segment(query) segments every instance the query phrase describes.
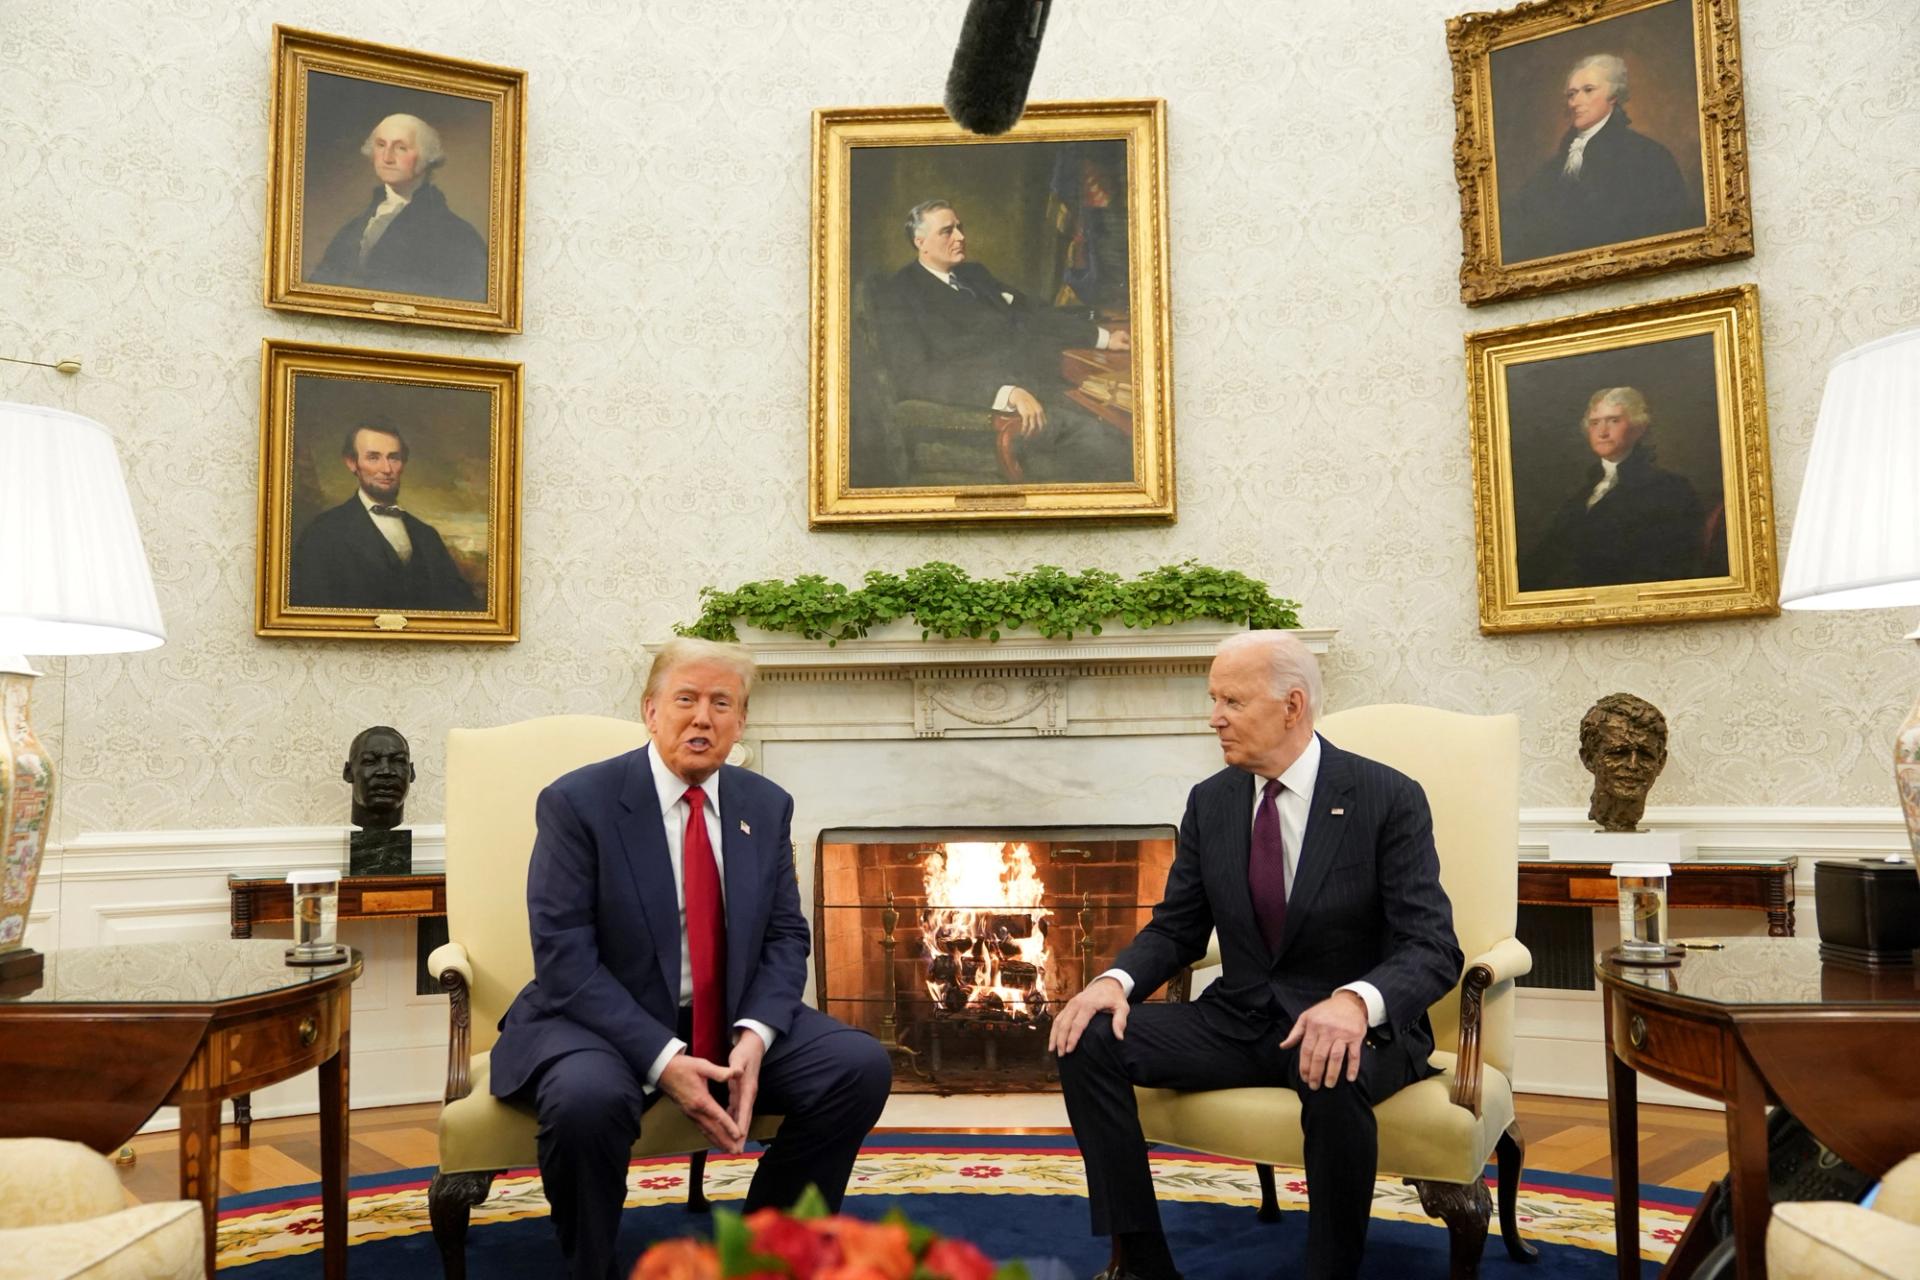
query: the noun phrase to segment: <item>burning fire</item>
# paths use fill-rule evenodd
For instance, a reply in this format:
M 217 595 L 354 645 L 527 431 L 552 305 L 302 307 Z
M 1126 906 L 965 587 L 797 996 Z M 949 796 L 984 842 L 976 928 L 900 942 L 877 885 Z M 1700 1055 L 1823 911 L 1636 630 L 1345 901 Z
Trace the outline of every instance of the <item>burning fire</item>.
M 927 861 L 925 874 L 926 906 L 921 913 L 922 936 L 928 956 L 927 988 L 938 1008 L 946 1014 L 1038 1021 L 1046 1010 L 1048 957 L 1046 941 L 1050 912 L 1042 903 L 1044 889 L 1026 843 L 953 842 Z

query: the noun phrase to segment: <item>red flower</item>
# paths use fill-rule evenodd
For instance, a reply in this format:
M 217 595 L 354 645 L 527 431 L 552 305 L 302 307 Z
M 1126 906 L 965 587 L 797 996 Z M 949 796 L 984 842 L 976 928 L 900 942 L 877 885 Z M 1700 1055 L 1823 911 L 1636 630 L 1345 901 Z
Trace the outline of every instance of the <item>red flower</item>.
M 637 1186 L 644 1189 L 668 1189 L 682 1185 L 683 1178 L 677 1175 L 664 1175 L 641 1178 L 637 1182 Z
M 933 1243 L 921 1258 L 919 1265 L 939 1280 L 991 1280 L 995 1269 L 995 1264 L 970 1243 L 951 1239 L 941 1239 Z
M 720 1270 L 717 1255 L 711 1246 L 689 1239 L 678 1239 L 652 1245 L 641 1259 L 630 1280 L 719 1280 Z
M 323 1221 L 317 1217 L 295 1219 L 284 1228 L 288 1233 L 297 1235 L 312 1234 L 323 1230 Z
M 845 1265 L 817 1280 L 850 1280 L 909 1280 L 914 1273 L 914 1263 L 908 1230 L 900 1223 L 874 1224 L 843 1216 L 833 1216 L 814 1224 L 822 1231 L 832 1235 L 839 1242 Z
M 961 1176 L 984 1179 L 1001 1177 L 1004 1173 L 1003 1167 L 988 1165 L 986 1166 L 969 1166 L 961 1168 L 959 1172 Z
M 745 1222 L 752 1233 L 751 1250 L 781 1260 L 799 1280 L 813 1280 L 817 1271 L 838 1265 L 843 1257 L 840 1242 L 832 1236 L 816 1232 L 811 1224 L 788 1218 L 779 1210 L 766 1208 L 747 1215 Z

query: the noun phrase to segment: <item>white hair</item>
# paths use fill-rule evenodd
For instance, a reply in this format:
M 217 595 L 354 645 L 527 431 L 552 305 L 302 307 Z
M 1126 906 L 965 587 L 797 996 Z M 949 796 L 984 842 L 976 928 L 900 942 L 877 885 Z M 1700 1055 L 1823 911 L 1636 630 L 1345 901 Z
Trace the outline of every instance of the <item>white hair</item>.
M 1290 630 L 1264 629 L 1235 634 L 1220 642 L 1216 649 L 1216 656 L 1251 649 L 1261 650 L 1269 660 L 1274 694 L 1283 697 L 1292 689 L 1299 688 L 1306 696 L 1310 722 L 1318 719 L 1324 702 L 1323 682 L 1316 657 L 1304 642 Z
M 676 637 L 662 646 L 651 665 L 642 696 L 643 702 L 654 697 L 669 675 L 679 668 L 697 663 L 714 663 L 729 669 L 740 677 L 742 702 L 747 701 L 757 670 L 752 651 L 742 645 L 717 642 L 695 637 Z
M 1600 389 L 1591 396 L 1585 412 L 1581 416 L 1580 427 L 1584 432 L 1587 420 L 1597 406 L 1603 403 L 1612 403 L 1624 411 L 1631 425 L 1644 431 L 1652 424 L 1650 410 L 1644 395 L 1630 385 Z
M 1615 54 L 1593 54 L 1577 62 L 1569 74 L 1569 79 L 1588 67 L 1596 68 L 1610 84 L 1610 97 L 1615 105 L 1624 105 L 1629 99 L 1628 75 L 1626 62 Z
M 428 171 L 436 168 L 444 162 L 445 154 L 440 136 L 434 127 L 414 115 L 403 113 L 395 113 L 384 118 L 369 133 L 360 150 L 364 156 L 372 156 L 374 135 L 388 124 L 399 123 L 412 129 L 415 143 Z

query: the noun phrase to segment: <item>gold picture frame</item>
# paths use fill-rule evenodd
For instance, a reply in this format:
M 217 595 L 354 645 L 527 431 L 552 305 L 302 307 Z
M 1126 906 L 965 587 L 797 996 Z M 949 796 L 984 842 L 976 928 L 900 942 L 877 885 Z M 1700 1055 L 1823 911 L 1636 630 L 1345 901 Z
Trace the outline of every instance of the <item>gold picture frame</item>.
M 265 274 L 265 305 L 286 310 L 504 333 L 521 332 L 525 72 L 275 25 L 274 29 Z
M 1150 99 L 1031 104 L 1014 130 L 990 139 L 966 133 L 937 106 L 821 109 L 813 117 L 810 429 L 808 510 L 811 527 L 1085 519 L 1172 522 L 1175 504 L 1164 101 Z M 917 234 L 907 223 L 914 210 L 926 210 Z M 950 273 L 921 267 L 948 261 Z
M 1678 268 L 1749 257 L 1754 251 L 1737 0 L 1536 0 L 1505 12 L 1465 14 L 1447 21 L 1456 117 L 1455 165 L 1461 200 L 1461 298 L 1472 306 Z
M 1743 286 L 1470 334 L 1466 338 L 1474 478 L 1480 630 L 1488 634 L 1638 623 L 1776 615 L 1780 608 L 1757 288 Z
M 262 412 L 256 577 L 256 634 L 267 637 L 503 642 L 518 640 L 519 605 L 522 366 L 512 362 L 267 340 L 262 349 Z

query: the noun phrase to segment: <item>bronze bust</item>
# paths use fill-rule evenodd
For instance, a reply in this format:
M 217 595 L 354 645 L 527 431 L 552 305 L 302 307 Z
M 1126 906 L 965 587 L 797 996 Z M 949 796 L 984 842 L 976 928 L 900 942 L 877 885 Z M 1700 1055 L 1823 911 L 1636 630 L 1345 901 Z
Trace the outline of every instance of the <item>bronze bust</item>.
M 391 829 L 403 823 L 406 794 L 416 776 L 405 737 L 389 726 L 372 726 L 360 732 L 353 740 L 341 777 L 352 785 L 351 821 L 355 826 L 367 829 Z
M 1666 763 L 1668 728 L 1662 712 L 1651 704 L 1629 693 L 1613 693 L 1600 698 L 1584 715 L 1579 726 L 1579 750 L 1581 762 L 1595 778 L 1589 815 L 1606 832 L 1637 831 L 1650 789 Z

